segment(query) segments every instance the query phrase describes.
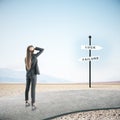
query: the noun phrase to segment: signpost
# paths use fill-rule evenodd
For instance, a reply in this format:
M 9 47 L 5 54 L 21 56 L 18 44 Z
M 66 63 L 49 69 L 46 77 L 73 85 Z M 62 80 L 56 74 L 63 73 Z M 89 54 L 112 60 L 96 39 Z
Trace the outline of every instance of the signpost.
M 89 45 L 83 45 L 82 44 L 81 49 L 85 50 L 89 50 L 89 57 L 83 57 L 78 60 L 81 61 L 89 61 L 89 88 L 91 88 L 91 61 L 94 60 L 98 60 L 99 58 L 99 56 L 91 56 L 91 50 L 101 50 L 102 48 L 102 47 L 95 45 L 91 45 L 91 38 L 93 37 L 89 36 Z
M 89 61 L 89 88 L 91 88 L 91 61 Z M 91 46 L 91 36 L 89 36 L 89 46 Z M 89 57 L 91 57 L 91 49 L 89 49 Z

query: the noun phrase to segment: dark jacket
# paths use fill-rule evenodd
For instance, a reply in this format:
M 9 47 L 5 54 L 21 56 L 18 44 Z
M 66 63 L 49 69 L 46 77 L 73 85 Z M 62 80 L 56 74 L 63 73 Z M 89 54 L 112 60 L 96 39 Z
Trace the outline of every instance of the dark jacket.
M 35 54 L 32 54 L 32 60 L 31 69 L 29 70 L 28 71 L 26 67 L 26 74 L 27 76 L 31 76 L 35 75 L 40 74 L 38 63 L 37 57 L 42 53 L 44 49 L 42 48 L 37 47 L 34 49 L 40 51 Z

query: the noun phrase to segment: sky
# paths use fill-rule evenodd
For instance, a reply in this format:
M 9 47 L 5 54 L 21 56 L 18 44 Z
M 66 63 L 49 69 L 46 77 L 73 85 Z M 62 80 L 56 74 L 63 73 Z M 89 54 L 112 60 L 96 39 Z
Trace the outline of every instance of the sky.
M 92 56 L 100 56 L 99 60 L 92 61 L 92 82 L 115 81 L 120 81 L 120 73 L 119 75 L 120 67 L 120 41 L 119 37 L 120 33 L 120 0 L 58 0 L 0 0 L 0 63 L 0 68 L 10 69 L 20 71 L 25 71 L 24 59 L 26 54 L 26 49 L 28 45 L 38 46 L 45 49 L 44 51 L 38 59 L 41 75 L 43 74 L 51 76 L 68 80 L 71 82 L 88 82 L 88 61 L 82 62 L 77 59 L 84 57 L 88 57 L 88 50 L 82 50 L 80 45 L 88 45 L 88 36 L 91 35 L 92 37 L 92 44 L 101 46 L 104 49 L 100 50 L 92 51 Z

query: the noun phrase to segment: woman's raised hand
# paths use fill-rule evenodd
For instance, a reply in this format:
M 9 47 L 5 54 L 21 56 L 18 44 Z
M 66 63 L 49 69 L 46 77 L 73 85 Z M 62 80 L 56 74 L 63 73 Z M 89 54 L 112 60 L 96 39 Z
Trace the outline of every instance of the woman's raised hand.
M 34 47 L 30 47 L 29 49 L 30 51 L 34 51 Z

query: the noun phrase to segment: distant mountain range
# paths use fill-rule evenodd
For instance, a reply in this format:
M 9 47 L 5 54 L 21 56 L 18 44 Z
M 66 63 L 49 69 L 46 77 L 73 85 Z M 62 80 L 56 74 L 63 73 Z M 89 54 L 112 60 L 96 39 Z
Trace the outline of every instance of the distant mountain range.
M 26 72 L 24 71 L 19 71 L 8 69 L 6 69 L 0 68 L 0 83 L 25 83 L 26 81 L 26 77 L 25 76 Z M 38 83 L 69 83 L 70 81 L 58 78 L 53 77 L 48 75 L 40 74 L 42 75 L 38 75 L 37 80 Z

